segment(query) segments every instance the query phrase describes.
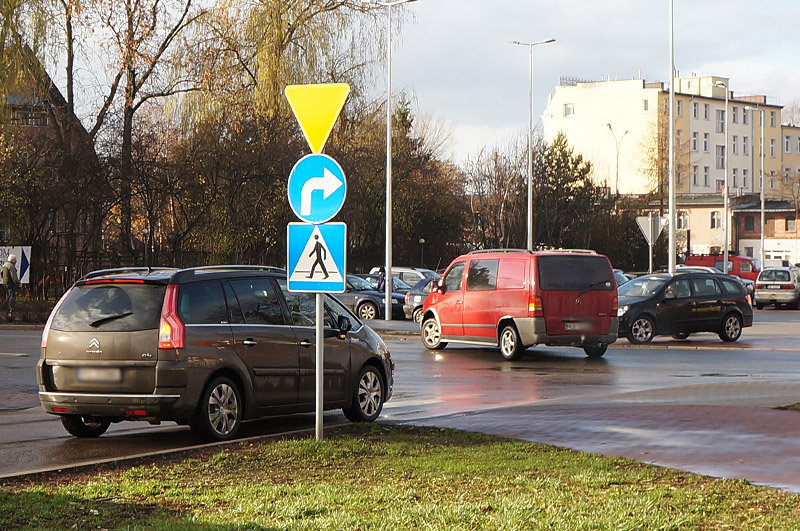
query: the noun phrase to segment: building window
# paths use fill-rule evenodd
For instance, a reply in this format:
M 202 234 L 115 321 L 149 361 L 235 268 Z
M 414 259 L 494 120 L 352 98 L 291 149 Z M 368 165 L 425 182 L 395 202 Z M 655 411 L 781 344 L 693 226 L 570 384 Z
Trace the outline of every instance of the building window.
M 796 222 L 795 218 L 786 217 L 785 222 L 785 231 L 788 232 L 795 232 L 796 230 Z
M 698 166 L 694 165 L 692 168 L 692 175 L 693 183 L 694 187 L 699 185 L 698 176 Z
M 704 133 L 703 136 L 703 151 L 707 153 L 709 152 L 710 134 L 708 133 Z
M 678 100 L 676 103 L 677 109 L 677 114 L 678 116 L 682 116 L 683 114 L 683 104 L 682 100 Z
M 570 117 L 574 115 L 574 104 L 570 103 L 566 103 L 565 105 L 564 103 L 564 117 Z
M 775 189 L 775 172 L 774 170 L 770 172 L 770 187 L 771 189 Z
M 725 166 L 725 160 L 724 145 L 716 145 L 716 169 L 723 169 Z
M 710 185 L 710 167 L 708 166 L 704 166 L 703 174 L 704 180 L 704 187 L 709 187 Z
M 698 133 L 693 131 L 692 136 L 692 150 L 696 152 L 697 150 L 698 152 Z
M 737 106 L 733 106 L 732 109 L 732 119 L 733 123 L 738 123 L 738 108 Z
M 738 170 L 739 169 L 735 168 L 732 171 L 732 185 L 734 189 L 739 187 L 738 186 Z
M 704 119 L 706 120 L 710 120 L 710 105 L 706 103 L 705 105 L 704 103 Z
M 716 133 L 724 133 L 725 131 L 724 127 L 725 119 L 725 114 L 724 110 L 716 110 Z
M 800 153 L 800 135 L 798 135 L 798 142 L 797 146 L 798 150 L 798 153 Z
M 742 151 L 745 156 L 749 155 L 749 141 L 748 137 L 744 136 L 743 139 L 743 144 Z
M 717 229 L 721 228 L 721 213 L 718 211 L 712 211 L 710 215 L 711 223 L 711 229 Z
M 682 175 L 682 171 L 680 170 L 676 170 L 676 171 L 677 184 L 681 185 L 683 180 Z
M 785 147 L 784 151 L 785 153 L 789 153 L 791 152 L 790 145 L 790 141 L 791 137 L 787 135 L 786 137 L 785 135 Z
M 770 127 L 775 127 L 776 125 L 776 113 L 775 111 L 771 111 L 770 114 Z
M 745 231 L 749 231 L 750 232 L 754 231 L 754 216 L 746 216 L 744 221 Z
M 770 139 L 770 156 L 771 158 L 775 158 L 776 154 L 775 143 L 775 139 Z
M 745 256 L 752 258 L 754 255 L 754 248 L 752 247 L 747 247 L 746 245 L 745 250 Z
M 742 169 L 742 185 L 744 189 L 748 188 L 748 169 Z
M 648 100 L 644 99 L 643 102 L 643 111 L 648 111 L 649 104 Z
M 693 102 L 693 118 L 697 119 L 699 116 L 699 105 L 697 102 Z
M 738 154 L 738 135 L 733 135 L 732 138 L 732 153 L 734 154 Z
M 748 111 L 744 110 L 743 109 L 742 118 L 742 122 L 745 126 L 746 125 L 749 123 L 749 115 Z

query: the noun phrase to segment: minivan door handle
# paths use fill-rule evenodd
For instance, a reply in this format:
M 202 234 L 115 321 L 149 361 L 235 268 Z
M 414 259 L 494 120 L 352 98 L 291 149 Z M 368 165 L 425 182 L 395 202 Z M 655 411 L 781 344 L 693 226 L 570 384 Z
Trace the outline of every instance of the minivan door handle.
M 456 300 L 455 303 L 458 304 L 463 304 L 463 300 Z
M 256 341 L 251 338 L 248 338 L 242 341 L 243 346 L 244 345 L 247 346 L 253 346 L 257 345 L 257 341 Z
M 301 341 L 300 340 L 299 344 L 301 347 L 308 348 L 312 346 L 312 342 L 308 340 L 305 339 Z

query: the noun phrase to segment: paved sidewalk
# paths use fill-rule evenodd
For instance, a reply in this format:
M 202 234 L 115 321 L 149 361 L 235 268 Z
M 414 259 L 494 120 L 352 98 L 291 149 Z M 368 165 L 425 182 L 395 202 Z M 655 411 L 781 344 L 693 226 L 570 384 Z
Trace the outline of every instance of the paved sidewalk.
M 726 406 L 658 406 L 567 407 L 530 405 L 457 414 L 412 422 L 417 425 L 444 427 L 503 436 L 612 456 L 620 456 L 648 463 L 715 477 L 742 478 L 754 484 L 769 486 L 800 494 L 800 412 L 762 408 Z

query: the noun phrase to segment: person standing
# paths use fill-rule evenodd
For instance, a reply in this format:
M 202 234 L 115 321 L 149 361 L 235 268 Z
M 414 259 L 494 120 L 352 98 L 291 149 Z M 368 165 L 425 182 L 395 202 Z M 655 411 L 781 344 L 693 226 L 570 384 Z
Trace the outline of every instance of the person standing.
M 8 312 L 8 317 L 10 321 L 13 317 L 13 310 L 16 293 L 19 286 L 19 279 L 16 267 L 17 258 L 14 254 L 10 254 L 7 261 L 2 267 L 2 282 L 6 291 L 7 296 L 6 297 Z

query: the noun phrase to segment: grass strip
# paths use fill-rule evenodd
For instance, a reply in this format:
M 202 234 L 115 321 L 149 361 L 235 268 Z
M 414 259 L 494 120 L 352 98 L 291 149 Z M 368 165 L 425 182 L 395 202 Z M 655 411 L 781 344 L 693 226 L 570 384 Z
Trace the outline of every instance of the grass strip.
M 167 459 L 122 470 L 91 470 L 53 476 L 33 482 L 0 485 L 0 529 L 14 529 L 430 529 L 800 529 L 800 496 L 752 485 L 742 480 L 715 479 L 620 459 L 567 450 L 556 447 L 444 429 L 371 424 L 349 426 L 330 433 L 324 442 L 302 439 L 232 445 L 220 450 L 199 452 L 194 458 Z

